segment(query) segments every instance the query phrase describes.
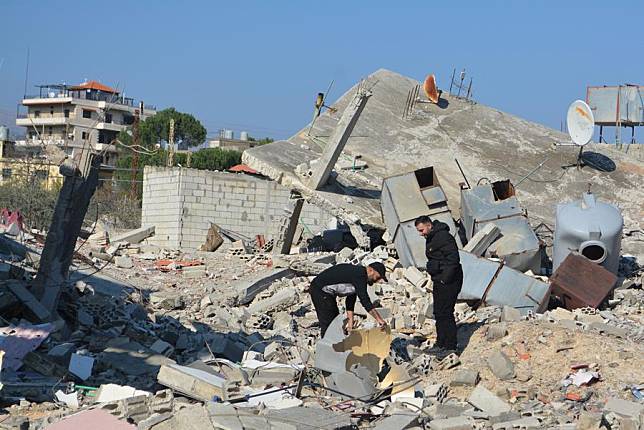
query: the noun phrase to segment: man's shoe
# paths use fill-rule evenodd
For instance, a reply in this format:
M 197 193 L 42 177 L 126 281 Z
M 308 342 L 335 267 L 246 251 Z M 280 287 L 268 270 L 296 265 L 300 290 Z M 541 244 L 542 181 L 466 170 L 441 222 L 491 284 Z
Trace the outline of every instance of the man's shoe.
M 452 349 L 445 348 L 441 348 L 440 352 L 436 354 L 436 358 L 440 360 L 442 360 L 449 356 L 449 355 L 454 354 L 459 355 L 459 351 L 456 348 Z
M 445 350 L 446 349 L 442 346 L 434 344 L 431 348 L 425 351 L 429 354 L 434 355 L 443 353 Z

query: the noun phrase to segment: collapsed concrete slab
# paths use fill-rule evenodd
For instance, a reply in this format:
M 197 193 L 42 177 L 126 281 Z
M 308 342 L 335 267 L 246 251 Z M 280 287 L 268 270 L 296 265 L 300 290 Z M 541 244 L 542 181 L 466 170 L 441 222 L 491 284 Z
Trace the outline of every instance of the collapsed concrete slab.
M 126 242 L 132 244 L 139 243 L 145 239 L 153 235 L 155 231 L 155 226 L 143 226 L 143 227 L 125 232 L 121 234 L 111 238 L 110 243 L 122 243 Z
M 616 150 L 614 146 L 589 144 L 585 150 L 612 161 L 616 168 L 611 171 L 598 172 L 592 168 L 568 169 L 562 177 L 561 166 L 576 162 L 578 149 L 564 147 L 554 148 L 553 143 L 569 140 L 568 135 L 481 104 L 468 102 L 446 94 L 441 95 L 442 104 L 416 103 L 412 115 L 404 119 L 401 114 L 410 91 L 419 82 L 391 71 L 380 69 L 366 78 L 367 85 L 374 84 L 372 94 L 339 160 L 351 162 L 358 156 L 368 167 L 361 170 L 335 169 L 329 182 L 320 190 L 313 190 L 296 171 L 298 166 L 319 158 L 340 119 L 337 112 L 342 112 L 355 96 L 357 85 L 350 89 L 325 112 L 317 118 L 312 126 L 307 125 L 288 140 L 255 147 L 244 151 L 242 162 L 290 189 L 296 188 L 306 200 L 324 208 L 342 220 L 385 229 L 379 200 L 383 178 L 432 165 L 437 167 L 442 187 L 449 202 L 456 203 L 460 198 L 460 187 L 463 177 L 453 159 L 458 160 L 470 182 L 474 183 L 481 178 L 508 178 L 518 185 L 519 198 L 532 219 L 553 223 L 555 207 L 561 196 L 574 196 L 586 191 L 588 182 L 593 182 L 595 191 L 602 197 L 617 204 L 623 210 L 626 224 L 636 228 L 641 219 L 640 203 L 644 198 L 644 190 L 640 186 L 642 179 L 642 162 Z M 641 244 L 629 239 L 625 252 L 641 253 Z M 456 216 L 459 209 L 456 204 L 450 208 Z M 614 194 L 616 185 L 623 191 Z
M 224 375 L 217 376 L 216 374 L 197 369 L 190 367 L 173 364 L 162 365 L 157 376 L 157 381 L 162 385 L 166 386 L 191 398 L 206 402 L 210 401 L 216 396 L 223 398 L 224 396 L 226 379 Z
M 239 304 L 248 304 L 253 300 L 255 296 L 269 287 L 274 282 L 280 279 L 287 278 L 291 278 L 295 276 L 295 272 L 288 268 L 272 269 L 268 274 L 250 282 L 240 282 L 232 287 L 237 293 L 237 299 Z

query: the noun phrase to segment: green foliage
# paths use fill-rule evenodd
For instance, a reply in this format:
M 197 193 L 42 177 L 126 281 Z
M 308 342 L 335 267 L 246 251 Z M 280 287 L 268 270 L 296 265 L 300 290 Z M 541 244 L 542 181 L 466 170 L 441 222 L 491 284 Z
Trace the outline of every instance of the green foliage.
M 253 137 L 249 136 L 248 140 L 257 143 L 257 145 L 261 145 L 268 144 L 274 142 L 274 139 L 273 139 L 269 137 L 265 137 L 261 139 L 257 139 Z
M 241 153 L 233 150 L 223 150 L 219 148 L 205 148 L 207 149 L 202 149 L 194 153 L 191 158 L 191 168 L 209 170 L 224 170 L 241 163 Z
M 4 182 L 0 185 L 0 207 L 5 207 L 12 211 L 19 210 L 23 215 L 25 224 L 29 228 L 35 228 L 43 230 L 49 227 L 58 195 L 58 186 L 54 189 L 46 189 L 38 181 L 21 180 L 16 181 Z
M 162 142 L 167 142 L 169 138 L 170 119 L 174 119 L 175 123 L 174 142 L 181 148 L 186 148 L 200 145 L 205 141 L 206 135 L 206 130 L 200 122 L 193 116 L 189 114 L 180 112 L 171 107 L 158 112 L 140 123 L 139 130 L 140 145 L 151 149 Z M 124 143 L 131 144 L 131 136 L 128 141 L 120 140 Z
M 241 163 L 241 153 L 237 151 L 220 149 L 221 148 L 205 148 L 191 154 L 190 167 L 203 170 L 225 170 L 237 164 Z M 159 150 L 152 154 L 139 153 L 139 158 L 136 179 L 139 183 L 138 188 L 140 196 L 143 178 L 143 170 L 144 166 L 167 166 L 168 151 L 163 150 Z M 117 169 L 114 175 L 114 180 L 116 178 L 119 189 L 125 190 L 130 188 L 130 182 L 132 178 L 131 168 L 132 168 L 133 157 L 130 153 L 129 155 L 121 155 L 117 162 Z M 187 156 L 186 152 L 174 153 L 174 166 L 179 166 L 188 167 Z

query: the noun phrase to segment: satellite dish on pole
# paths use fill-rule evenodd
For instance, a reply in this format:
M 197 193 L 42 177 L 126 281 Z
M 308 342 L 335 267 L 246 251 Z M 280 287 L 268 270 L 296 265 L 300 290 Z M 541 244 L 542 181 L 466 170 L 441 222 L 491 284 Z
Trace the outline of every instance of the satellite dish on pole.
M 567 128 L 572 141 L 576 145 L 582 147 L 589 143 L 592 139 L 595 124 L 593 114 L 591 109 L 584 101 L 576 100 L 569 106 L 567 114 Z

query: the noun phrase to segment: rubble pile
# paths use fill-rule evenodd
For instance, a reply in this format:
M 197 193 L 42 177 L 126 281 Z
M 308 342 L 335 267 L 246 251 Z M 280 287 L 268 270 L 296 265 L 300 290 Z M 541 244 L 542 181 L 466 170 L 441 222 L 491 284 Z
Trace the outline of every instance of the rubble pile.
M 132 264 L 110 263 L 104 271 L 130 284 L 119 297 L 106 293 L 89 278 L 75 282 L 65 293 L 58 312 L 66 324 L 40 322 L 23 313 L 1 308 L 8 324 L 2 331 L 3 368 L 1 393 L 9 414 L 0 417 L 0 428 L 52 428 L 84 418 L 130 428 L 152 429 L 181 428 L 407 428 L 457 429 L 464 428 L 638 428 L 641 422 L 644 373 L 638 360 L 642 353 L 644 292 L 636 275 L 616 290 L 605 308 L 554 309 L 526 315 L 509 306 L 483 306 L 461 302 L 455 307 L 462 353 L 439 358 L 428 353 L 434 338 L 430 277 L 415 267 L 402 268 L 393 246 L 380 246 L 371 251 L 346 248 L 335 254 L 300 254 L 280 257 L 249 251 L 240 258 L 223 249 L 215 253 L 199 252 L 192 254 L 163 250 L 144 244 L 110 246 L 113 258 L 127 257 Z M 369 286 L 369 294 L 390 325 L 386 340 L 358 303 L 356 328 L 346 340 L 342 330 L 343 313 L 337 319 L 336 339 L 347 346 L 349 368 L 320 350 L 319 331 L 308 290 L 310 280 L 332 263 L 368 264 L 377 260 L 386 264 L 389 282 Z M 375 368 L 364 367 L 369 351 L 382 356 Z M 21 267 L 23 280 L 29 277 L 29 264 L 14 262 L 11 267 Z M 249 285 L 259 286 L 249 300 L 247 294 Z M 386 346 L 373 351 L 376 343 Z M 11 343 L 21 338 L 20 347 Z

